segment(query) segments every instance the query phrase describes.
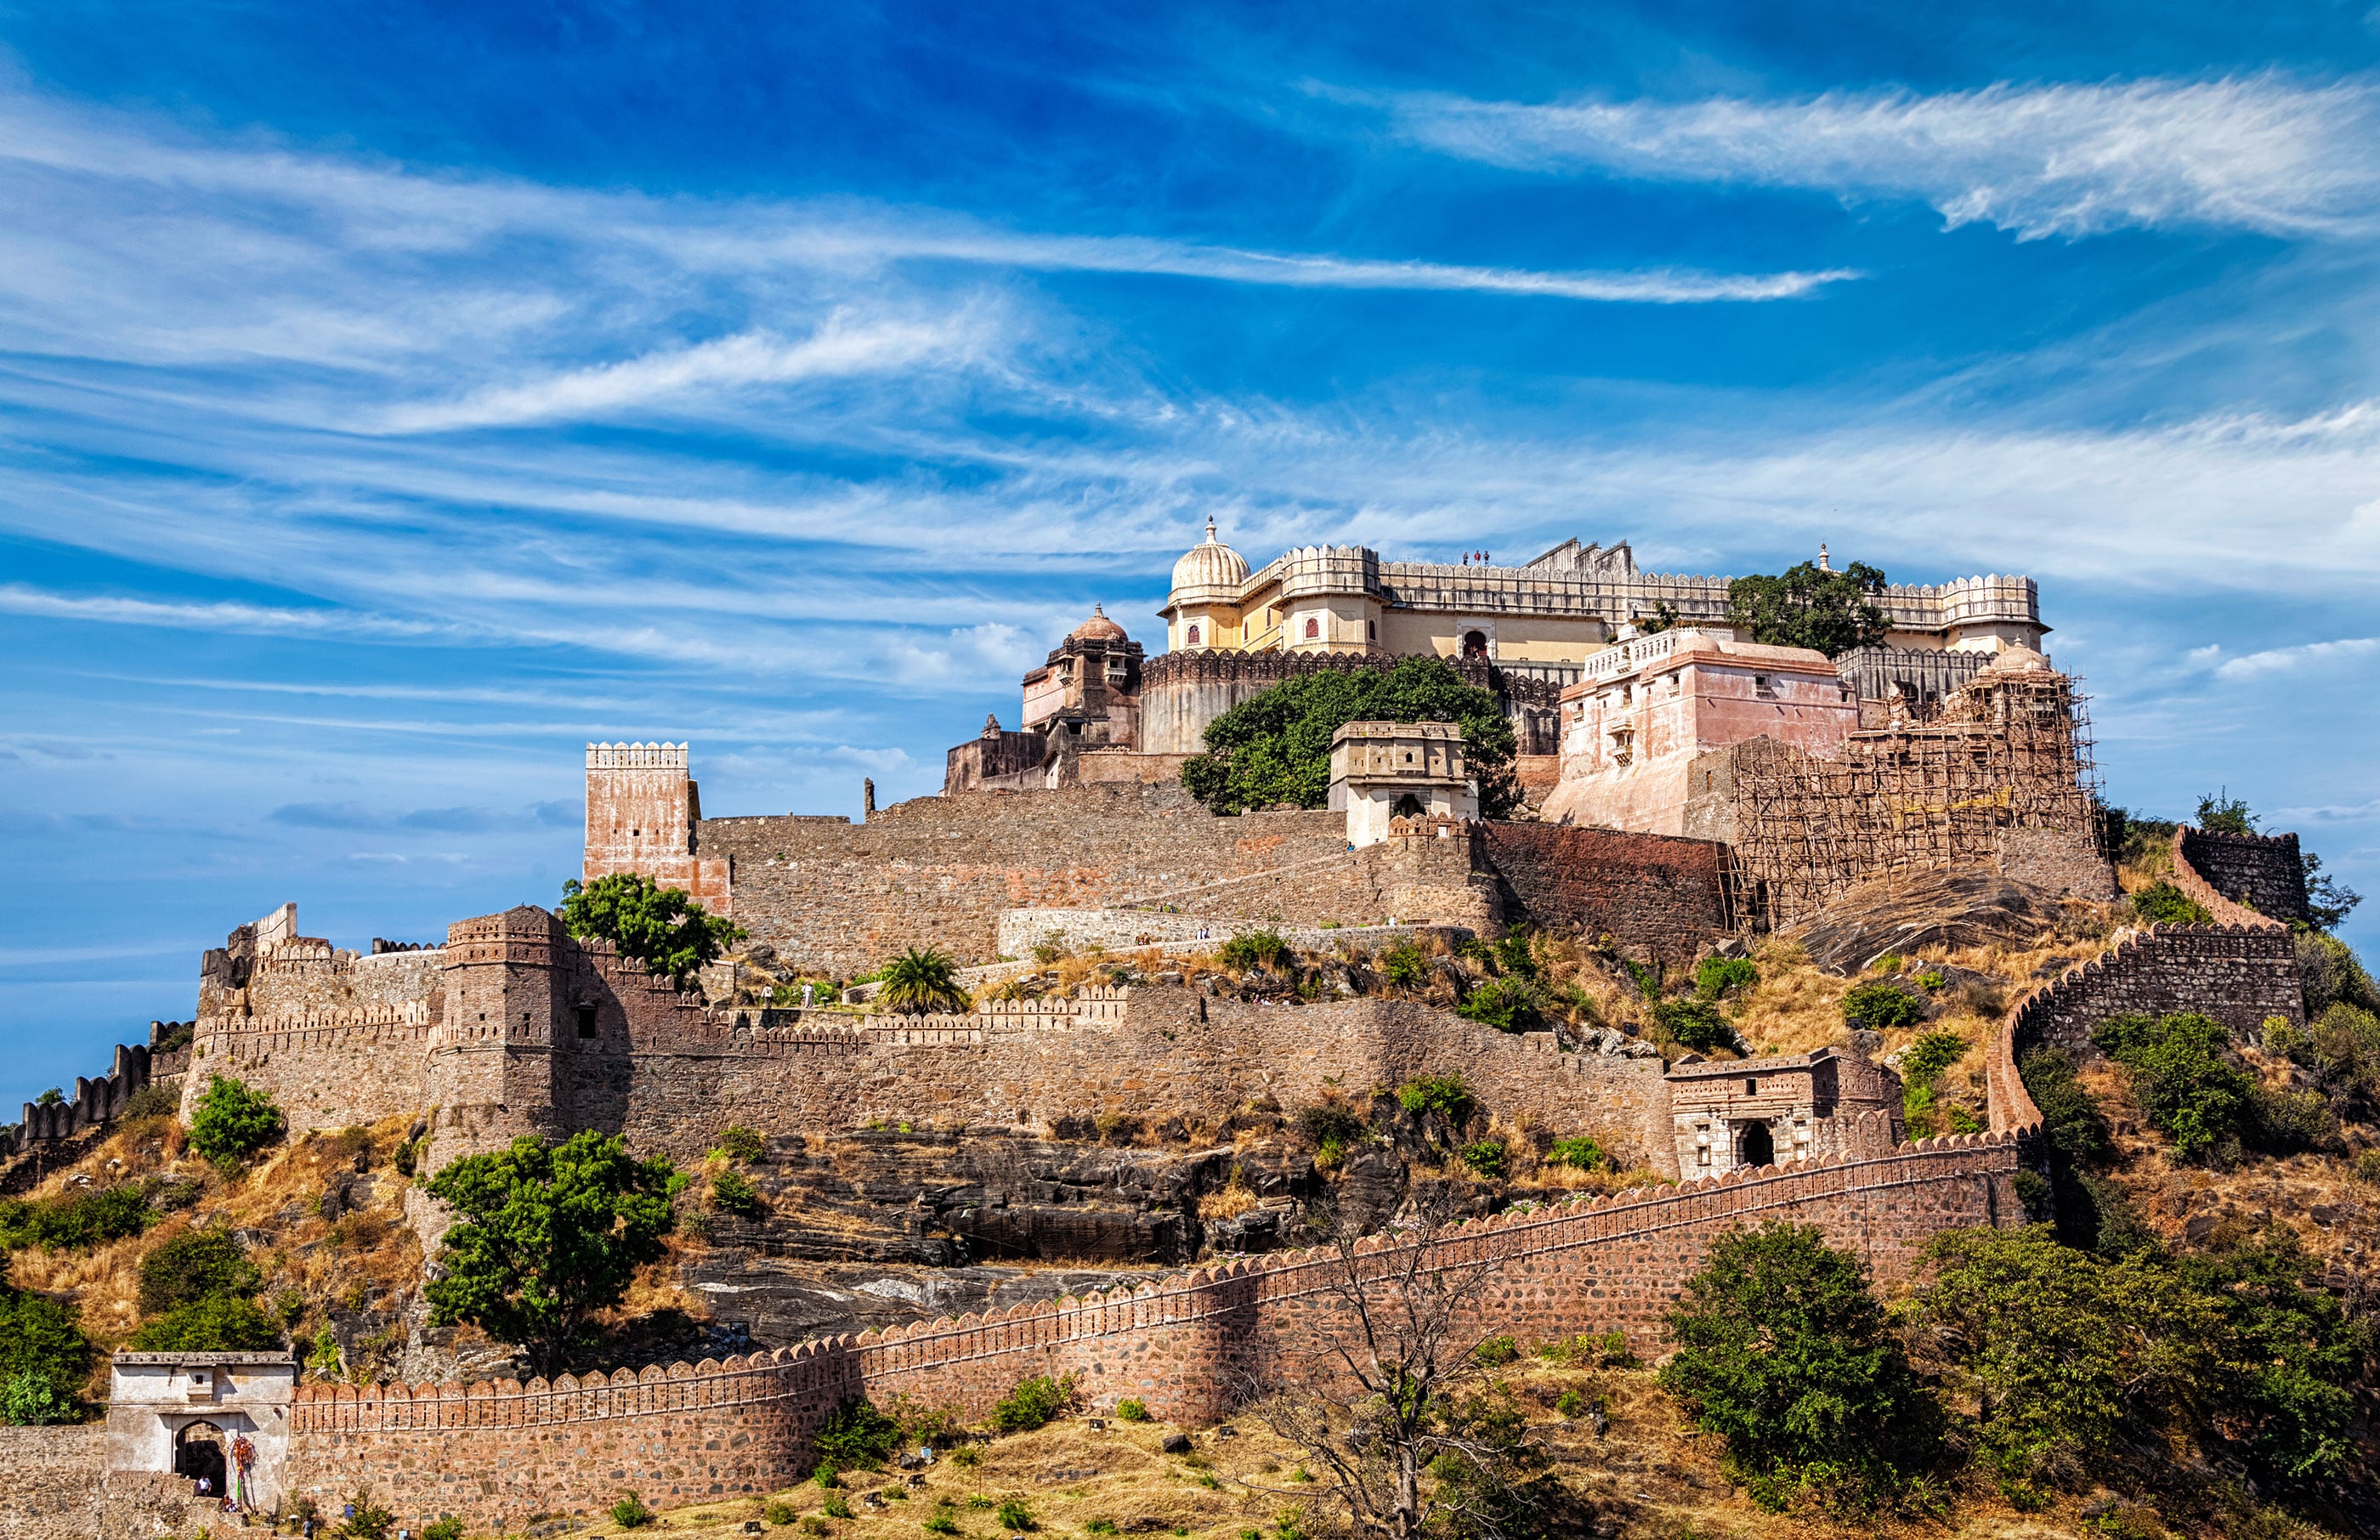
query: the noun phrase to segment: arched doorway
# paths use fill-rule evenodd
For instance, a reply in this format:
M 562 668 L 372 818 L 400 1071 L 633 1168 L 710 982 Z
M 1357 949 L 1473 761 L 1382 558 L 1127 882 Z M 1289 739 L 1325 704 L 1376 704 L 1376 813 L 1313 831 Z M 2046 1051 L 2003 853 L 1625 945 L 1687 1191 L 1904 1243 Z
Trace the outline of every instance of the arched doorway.
M 1488 655 L 1488 639 L 1483 631 L 1474 629 L 1463 634 L 1462 644 L 1462 656 L 1466 659 L 1486 659 Z
M 1774 1144 L 1769 1128 L 1763 1122 L 1746 1125 L 1741 1139 L 1741 1164 L 1756 1167 L 1773 1165 L 1775 1158 Z
M 1405 793 L 1397 797 L 1391 807 L 1392 816 L 1400 818 L 1412 818 L 1423 815 L 1427 810 L 1416 795 L 1411 793 Z
M 176 1435 L 174 1473 L 194 1480 L 206 1479 L 205 1495 L 220 1498 L 226 1492 L 225 1434 L 212 1424 L 202 1421 L 188 1424 Z

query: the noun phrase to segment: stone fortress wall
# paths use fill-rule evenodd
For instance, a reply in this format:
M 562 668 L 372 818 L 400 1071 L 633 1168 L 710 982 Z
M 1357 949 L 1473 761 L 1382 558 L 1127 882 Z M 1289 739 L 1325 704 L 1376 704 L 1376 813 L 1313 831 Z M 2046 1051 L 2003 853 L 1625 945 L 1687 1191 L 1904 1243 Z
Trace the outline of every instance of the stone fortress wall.
M 625 1489 L 675 1502 L 771 1489 L 801 1477 L 812 1461 L 806 1442 L 828 1413 L 853 1395 L 912 1394 L 978 1415 L 1028 1374 L 1072 1373 L 1093 1407 L 1136 1396 L 1160 1417 L 1195 1423 L 1226 1413 L 1245 1385 L 1305 1383 L 1319 1369 L 1315 1349 L 1340 1322 L 1332 1254 L 1309 1251 L 1236 1260 L 1112 1293 L 838 1338 L 746 1358 L 549 1383 L 301 1388 L 292 1421 L 292 1485 L 328 1495 L 385 1469 L 407 1468 L 418 1509 L 496 1524 L 566 1506 L 597 1507 Z M 2006 1013 L 1986 1049 L 1991 1132 L 1892 1145 L 1887 1133 L 1816 1160 L 1472 1221 L 1440 1240 L 1442 1265 L 1492 1264 L 1496 1272 L 1474 1328 L 1536 1340 L 1621 1328 L 1639 1352 L 1657 1350 L 1661 1316 L 1718 1233 L 1781 1218 L 1817 1224 L 1888 1285 L 1907 1278 L 1925 1242 L 1946 1228 L 2023 1223 L 2013 1178 L 2041 1159 L 2040 1117 L 2014 1071 L 2021 1049 L 2049 1037 L 2067 1042 L 2100 1012 L 2207 1009 L 2240 1025 L 2293 1010 L 2277 961 L 2290 940 L 2285 928 L 2265 921 L 2195 928 L 2152 927 L 2030 995 Z M 1359 1244 L 1358 1257 L 1385 1262 L 1396 1240 L 1378 1236 Z
M 2270 836 L 2212 833 L 2184 825 L 2176 831 L 2175 880 L 2198 902 L 2221 914 L 2218 904 L 2283 923 L 2306 921 L 2309 917 L 2304 865 L 2295 832 Z

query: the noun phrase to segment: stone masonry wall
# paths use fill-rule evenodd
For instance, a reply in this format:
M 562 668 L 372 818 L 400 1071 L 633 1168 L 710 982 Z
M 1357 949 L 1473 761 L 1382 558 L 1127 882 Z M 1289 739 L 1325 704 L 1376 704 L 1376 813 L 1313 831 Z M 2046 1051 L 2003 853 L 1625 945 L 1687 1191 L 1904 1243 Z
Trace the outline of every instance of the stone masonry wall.
M 1483 861 L 1500 876 L 1509 891 L 1507 920 L 1524 917 L 1546 930 L 1594 938 L 1608 934 L 1623 948 L 1645 951 L 1678 964 L 1733 930 L 1726 847 L 1714 842 L 1546 824 L 1488 823 L 1475 826 Z
M 2237 904 L 2266 919 L 2286 923 L 2308 920 L 2305 873 L 2296 833 L 2243 836 L 2207 832 L 2185 825 L 2176 830 L 2174 840 L 2176 883 L 2203 903 L 2209 903 L 2201 886 L 2227 903 Z
M 1232 877 L 1249 877 L 1345 854 L 1343 818 L 1323 811 L 1217 818 L 1171 786 L 1104 785 L 1031 793 L 980 793 L 916 799 L 889 807 L 863 825 L 821 818 L 705 819 L 698 835 L 700 854 L 732 861 L 736 920 L 792 964 L 843 976 L 872 969 L 905 946 L 937 946 L 968 964 L 992 960 L 1001 912 L 1017 907 L 1102 907 Z M 1353 924 L 1386 916 L 1347 912 L 1332 916 Z M 1271 896 L 1274 903 L 1303 902 L 1304 888 Z
M 324 1010 L 280 1017 L 200 1017 L 197 1024 L 190 1070 L 184 1077 L 181 1114 L 186 1124 L 214 1074 L 236 1078 L 272 1095 L 293 1133 L 347 1127 L 420 1110 L 431 1099 L 425 1080 L 424 1061 L 434 1020 L 426 1001 L 402 1005 Z
M 664 1504 L 768 1490 L 798 1478 L 810 1463 L 807 1441 L 826 1413 L 850 1396 L 907 1393 L 978 1416 L 1026 1375 L 1070 1372 L 1094 1407 L 1135 1396 L 1160 1418 L 1195 1423 L 1222 1414 L 1248 1384 L 1308 1384 L 1327 1372 L 1327 1340 L 1345 1325 L 1332 1282 L 1343 1266 L 1333 1252 L 1246 1259 L 1103 1295 L 872 1332 L 722 1363 L 519 1384 L 302 1388 L 290 1421 L 292 1487 L 325 1498 L 396 1470 L 400 1522 L 452 1511 L 474 1525 L 511 1525 L 536 1512 L 595 1510 L 630 1489 Z M 2015 1138 L 1998 1133 L 1902 1146 L 1885 1157 L 1748 1171 L 1680 1189 L 1633 1189 L 1601 1200 L 1471 1222 L 1440 1239 L 1430 1266 L 1493 1270 L 1468 1326 L 1541 1340 L 1619 1327 L 1641 1352 L 1656 1349 L 1659 1318 L 1718 1232 L 1779 1217 L 1818 1223 L 1889 1282 L 1906 1277 L 1918 1246 L 1946 1227 L 2018 1222 Z M 1355 1266 L 1369 1277 L 1395 1259 L 1391 1240 L 1359 1244 Z
M 102 1485 L 106 1464 L 106 1428 L 102 1423 L 69 1425 L 23 1426 L 0 1425 L 0 1540 L 86 1540 L 99 1533 L 103 1510 Z
M 1598 1136 L 1619 1156 L 1660 1161 L 1667 1140 L 1667 1093 L 1657 1061 L 1555 1053 L 1550 1034 L 1511 1037 L 1422 1003 L 1361 999 L 1292 1007 L 1210 999 L 1185 988 L 1091 988 L 1081 1000 L 998 1003 L 965 1015 L 873 1018 L 863 1025 L 821 1013 L 709 1013 L 651 988 L 642 976 L 597 952 L 594 973 L 607 987 L 590 1038 L 557 1032 L 552 1055 L 554 1118 L 565 1126 L 623 1133 L 637 1147 L 697 1158 L 725 1122 L 740 1121 L 773 1129 L 937 1121 L 1035 1127 L 1111 1113 L 1211 1123 L 1259 1095 L 1291 1107 L 1320 1099 L 1328 1088 L 1358 1093 L 1427 1073 L 1463 1073 L 1488 1110 Z

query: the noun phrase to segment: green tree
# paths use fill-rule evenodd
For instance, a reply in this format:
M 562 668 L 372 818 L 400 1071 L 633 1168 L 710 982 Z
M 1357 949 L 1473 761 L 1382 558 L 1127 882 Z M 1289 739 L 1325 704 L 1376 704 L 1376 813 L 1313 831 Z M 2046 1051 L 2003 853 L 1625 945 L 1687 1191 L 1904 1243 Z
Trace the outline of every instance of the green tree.
M 1409 657 L 1386 669 L 1333 670 L 1292 677 L 1216 717 L 1206 730 L 1207 752 L 1184 762 L 1181 782 L 1193 796 L 1220 815 L 1285 803 L 1319 809 L 1328 798 L 1330 738 L 1339 727 L 1353 721 L 1439 721 L 1461 725 L 1468 774 L 1478 783 L 1483 817 L 1506 818 L 1519 802 L 1512 768 L 1517 746 L 1510 721 L 1491 692 L 1464 685 L 1453 668 L 1441 659 Z
M 2244 836 L 2257 834 L 2260 820 L 2244 800 L 2230 798 L 2226 786 L 2216 794 L 2202 795 L 2198 801 L 2196 814 L 2197 827 L 2207 832 Z
M 1838 573 L 1804 562 L 1776 576 L 1754 576 L 1730 580 L 1729 590 L 1730 623 L 1750 628 L 1756 643 L 1815 649 L 1831 658 L 1857 648 L 1880 645 L 1888 629 L 1888 618 L 1875 599 L 1887 587 L 1884 572 L 1859 562 Z
M 840 1469 L 878 1470 L 901 1440 L 900 1422 L 864 1398 L 852 1398 L 828 1415 L 812 1442 L 821 1460 Z
M 2136 916 L 2147 924 L 2204 925 L 2212 922 L 2212 913 L 2169 881 L 2158 881 L 2131 894 L 2131 901 Z
M 951 958 L 931 946 L 922 951 L 912 946 L 892 960 L 879 975 L 882 985 L 877 1000 L 885 1010 L 905 1014 L 965 1012 L 972 1007 L 972 998 L 955 977 L 955 964 Z
M 1740 1036 L 1712 1002 L 1702 999 L 1685 998 L 1655 1001 L 1651 1010 L 1655 1023 L 1677 1043 L 1698 1053 L 1716 1049 L 1739 1047 Z
M 1843 996 L 1840 1006 L 1845 1024 L 1856 1028 L 1884 1031 L 1914 1025 L 1924 1019 L 1925 1006 L 1915 997 L 1886 980 L 1873 980 L 1854 986 Z
M 1837 1509 L 1870 1507 L 1888 1496 L 1903 1475 L 1934 1458 L 1938 1441 L 1938 1409 L 1919 1386 L 1856 1257 L 1827 1246 L 1819 1228 L 1779 1222 L 1756 1231 L 1732 1231 L 1718 1240 L 1667 1320 L 1677 1351 L 1659 1376 L 1697 1427 L 1725 1439 L 1730 1463 L 1763 1505 L 1781 1510 L 1796 1487 L 1810 1487 Z
M 64 1419 L 51 1414 L 62 1402 L 69 1414 L 75 1411 L 72 1396 L 88 1374 L 92 1347 L 80 1329 L 78 1311 L 70 1305 L 15 1288 L 0 1271 L 0 1390 L 9 1422 L 55 1421 Z
M 637 1267 L 660 1257 L 672 1220 L 670 1199 L 684 1184 L 664 1158 L 633 1159 L 620 1138 L 585 1130 L 557 1146 L 525 1135 L 505 1150 L 459 1158 L 431 1178 L 425 1191 L 455 1210 L 459 1220 L 445 1235 L 440 1257 L 444 1273 L 425 1287 L 434 1326 L 474 1323 L 503 1340 L 521 1342 L 542 1374 L 559 1373 L 590 1314 L 620 1302 Z
M 726 945 L 747 934 L 730 921 L 711 916 L 682 889 L 662 887 L 641 874 L 615 873 L 584 884 L 577 879 L 565 880 L 560 919 L 573 937 L 611 941 L 623 956 L 641 964 L 650 973 L 670 976 L 683 988 L 702 966 L 719 958 Z
M 281 1334 L 276 1325 L 249 1299 L 218 1293 L 177 1304 L 143 1324 L 132 1339 L 133 1348 L 144 1352 L 265 1351 L 280 1345 Z
M 1924 1255 L 1933 1275 L 1901 1308 L 1914 1340 L 1976 1407 L 1978 1453 L 2011 1501 L 2037 1507 L 2045 1485 L 2071 1485 L 2107 1454 L 2136 1408 L 2180 1407 L 2212 1387 L 2218 1364 L 2212 1346 L 2221 1322 L 2212 1301 L 2183 1287 L 2169 1268 L 2143 1253 L 2110 1261 L 2059 1244 L 2046 1225 L 2018 1231 L 1964 1230 L 1936 1236 Z
M 1542 996 L 1537 988 L 1523 977 L 1510 976 L 1491 980 L 1472 990 L 1456 1011 L 1459 1015 L 1508 1033 L 1522 1033 L 1538 1028 L 1543 1023 Z
M 2215 1254 L 2184 1258 L 2176 1265 L 2184 1281 L 2211 1299 L 2223 1316 L 2224 1393 L 2217 1398 L 2238 1432 L 2240 1423 L 2256 1457 L 2275 1473 L 2294 1479 L 2337 1475 L 2357 1454 L 2350 1432 L 2356 1415 L 2351 1388 L 2362 1378 L 2380 1340 L 2369 1316 L 2350 1316 L 2338 1299 L 2319 1284 L 2325 1265 L 2307 1255 L 2294 1232 L 2277 1225 L 2258 1240 Z
M 2224 1163 L 2236 1158 L 2256 1102 L 2257 1078 L 2229 1054 L 2229 1032 L 2222 1024 L 2197 1013 L 2176 1013 L 2155 1018 L 2131 1013 L 2109 1018 L 2093 1032 L 2093 1041 L 2127 1070 L 2132 1095 L 2150 1122 L 2171 1138 L 2175 1158 L 2186 1161 Z
M 286 1123 L 269 1096 L 237 1079 L 211 1074 L 208 1089 L 202 1094 L 193 1113 L 189 1135 L 190 1146 L 206 1158 L 221 1164 L 233 1164 L 282 1137 Z

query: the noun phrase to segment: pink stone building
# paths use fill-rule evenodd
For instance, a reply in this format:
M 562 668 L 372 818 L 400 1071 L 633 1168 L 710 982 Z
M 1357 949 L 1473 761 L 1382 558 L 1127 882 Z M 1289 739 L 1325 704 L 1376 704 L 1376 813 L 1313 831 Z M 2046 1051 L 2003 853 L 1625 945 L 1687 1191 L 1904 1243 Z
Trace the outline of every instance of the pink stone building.
M 1560 696 L 1560 777 L 1542 808 L 1547 821 L 1672 835 L 1683 833 L 1690 765 L 1700 755 L 1765 735 L 1821 758 L 1836 758 L 1860 721 L 1860 703 L 1833 661 L 1816 650 L 1739 641 L 1728 628 L 1679 628 L 1621 643 L 1586 660 L 1584 677 Z

